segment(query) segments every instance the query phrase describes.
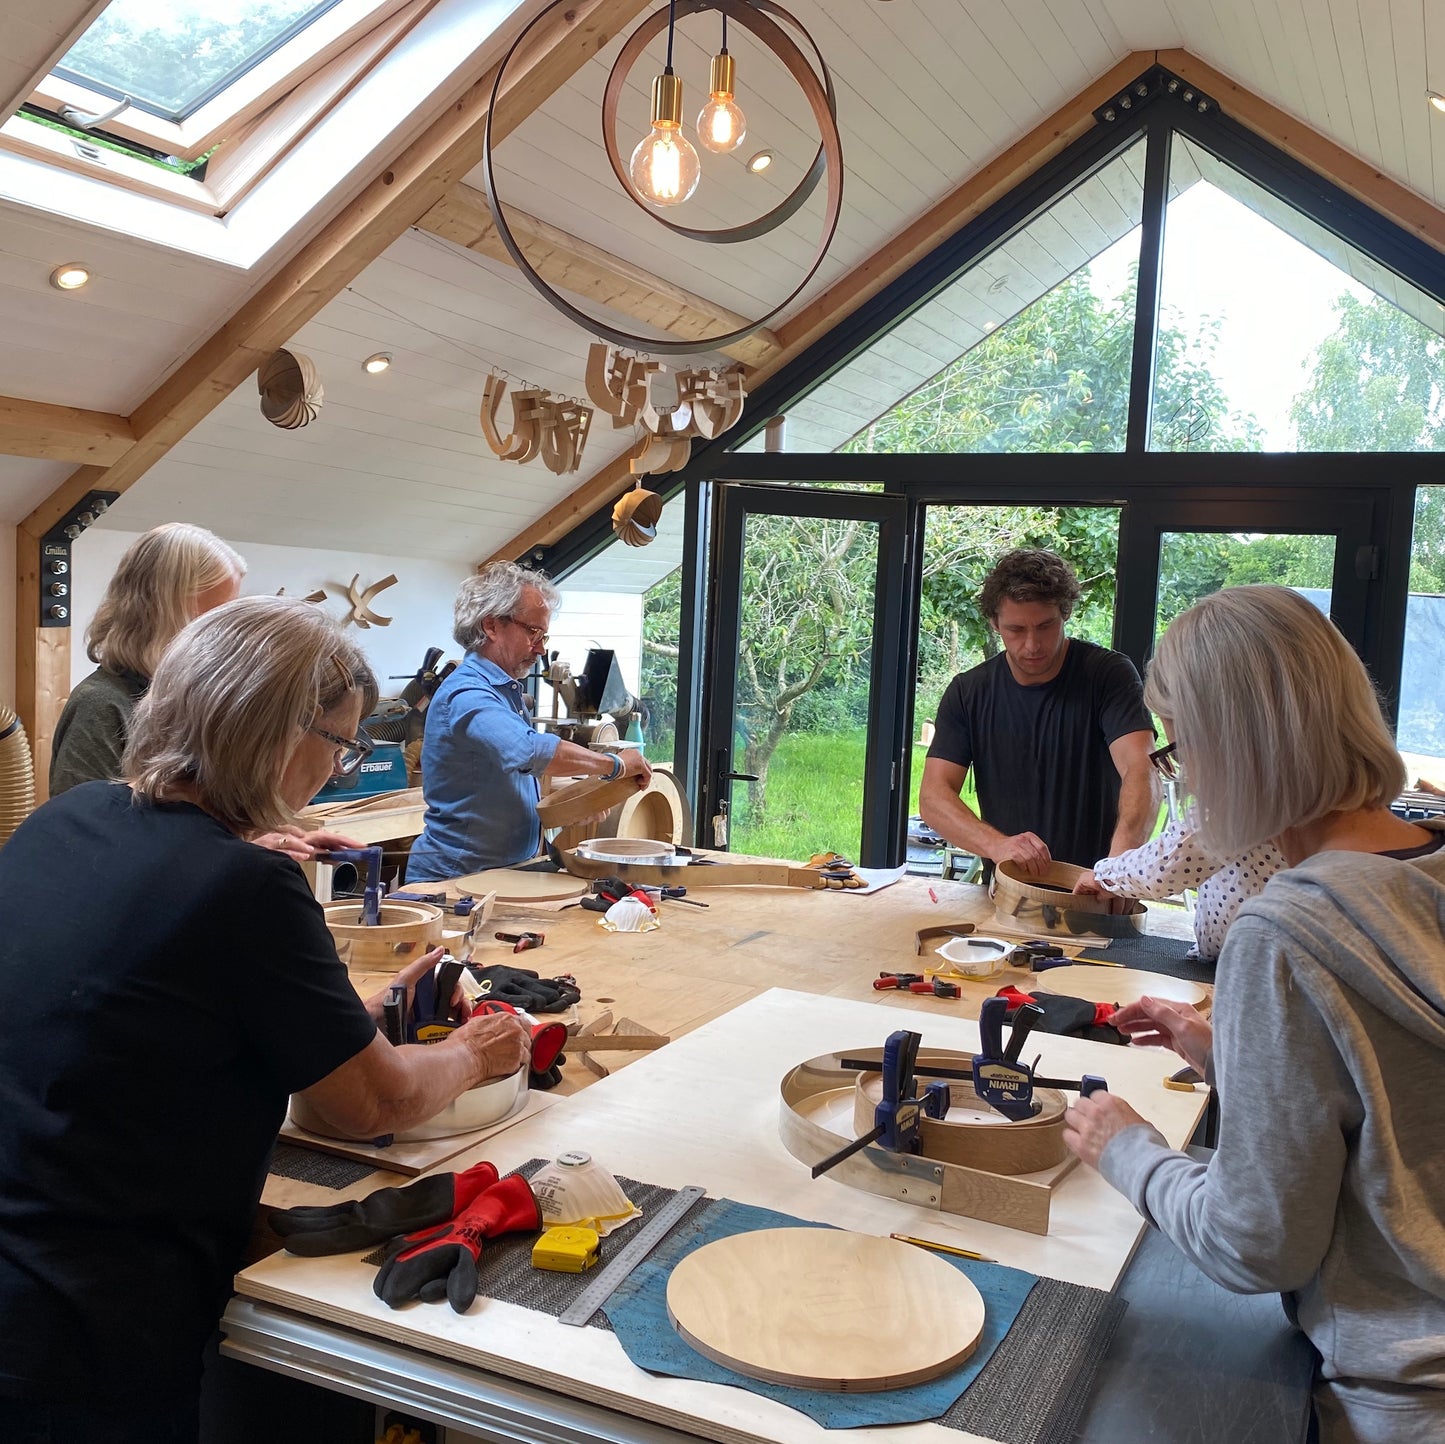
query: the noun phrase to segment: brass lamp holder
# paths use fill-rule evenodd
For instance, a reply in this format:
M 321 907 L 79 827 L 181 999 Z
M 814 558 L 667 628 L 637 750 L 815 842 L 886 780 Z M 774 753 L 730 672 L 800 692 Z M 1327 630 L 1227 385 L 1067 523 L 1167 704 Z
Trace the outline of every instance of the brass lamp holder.
M 833 81 L 816 42 L 798 20 L 773 0 L 677 0 L 672 9 L 677 19 L 714 10 L 753 34 L 787 69 L 808 102 L 820 131 L 820 147 L 796 188 L 771 211 L 739 226 L 717 229 L 690 228 L 657 215 L 634 186 L 616 140 L 617 109 L 626 81 L 649 43 L 675 18 L 668 9 L 659 10 L 643 21 L 624 44 L 609 74 L 602 105 L 603 141 L 611 167 L 626 194 L 658 224 L 680 237 L 709 244 L 734 244 L 766 235 L 800 211 L 826 173 L 827 199 L 818 245 L 809 267 L 793 290 L 767 313 L 734 330 L 691 340 L 669 340 L 629 333 L 583 311 L 552 288 L 528 260 L 509 225 L 497 190 L 493 151 L 493 122 L 510 62 L 542 20 L 570 0 L 553 0 L 519 34 L 496 71 L 485 123 L 482 165 L 485 196 L 498 235 L 517 269 L 544 300 L 580 327 L 623 348 L 670 356 L 687 356 L 723 348 L 742 340 L 772 321 L 798 297 L 820 268 L 836 231 L 841 211 L 844 171 Z M 681 82 L 668 71 L 654 79 L 652 94 L 653 116 L 681 118 Z M 796 42 L 772 16 L 802 36 L 816 58 L 816 71 Z M 718 60 L 726 59 L 731 73 L 731 55 L 715 56 L 711 75 L 719 77 Z

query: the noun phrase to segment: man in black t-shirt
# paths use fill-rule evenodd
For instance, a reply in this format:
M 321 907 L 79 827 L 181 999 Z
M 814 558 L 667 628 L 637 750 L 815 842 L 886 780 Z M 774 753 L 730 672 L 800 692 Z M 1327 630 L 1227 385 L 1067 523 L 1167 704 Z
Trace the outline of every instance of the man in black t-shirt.
M 1126 656 L 1065 635 L 1064 627 L 1081 592 L 1072 568 L 1051 550 L 1014 550 L 1003 557 L 986 579 L 979 600 L 985 616 L 1002 643 L 1003 652 L 953 679 L 940 704 L 920 791 L 920 811 L 930 827 L 950 842 L 994 863 L 1010 860 L 1029 873 L 1041 874 L 1052 859 L 1089 867 L 1098 859 L 1126 851 L 1147 840 L 1158 805 L 1148 754 L 1155 743 L 1137 671 Z M 959 796 L 972 767 L 982 817 Z

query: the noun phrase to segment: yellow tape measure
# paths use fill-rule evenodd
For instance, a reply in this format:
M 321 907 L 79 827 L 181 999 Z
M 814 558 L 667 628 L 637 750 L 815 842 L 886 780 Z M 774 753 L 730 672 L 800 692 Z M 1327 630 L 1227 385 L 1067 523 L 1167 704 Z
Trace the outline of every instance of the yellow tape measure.
M 600 1236 L 594 1229 L 577 1226 L 556 1226 L 546 1230 L 533 1245 L 531 1260 L 533 1268 L 559 1272 L 580 1273 L 590 1268 L 598 1261 Z

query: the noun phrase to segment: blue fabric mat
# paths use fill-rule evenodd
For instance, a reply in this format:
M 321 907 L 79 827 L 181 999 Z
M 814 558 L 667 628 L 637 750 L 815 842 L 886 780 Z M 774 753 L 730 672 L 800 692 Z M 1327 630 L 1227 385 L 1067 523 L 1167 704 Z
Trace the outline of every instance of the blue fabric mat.
M 603 1309 L 631 1362 L 654 1373 L 737 1386 L 792 1407 L 828 1429 L 915 1422 L 940 1418 L 976 1378 L 1008 1331 L 1038 1280 L 1034 1275 L 1000 1265 L 936 1255 L 972 1279 L 985 1303 L 985 1326 L 979 1345 L 966 1363 L 933 1381 L 900 1389 L 863 1394 L 834 1393 L 781 1386 L 749 1378 L 712 1362 L 683 1342 L 667 1318 L 666 1287 L 672 1268 L 685 1256 L 705 1244 L 738 1233 L 781 1227 L 825 1227 L 773 1211 L 722 1199 L 685 1220 L 616 1291 Z

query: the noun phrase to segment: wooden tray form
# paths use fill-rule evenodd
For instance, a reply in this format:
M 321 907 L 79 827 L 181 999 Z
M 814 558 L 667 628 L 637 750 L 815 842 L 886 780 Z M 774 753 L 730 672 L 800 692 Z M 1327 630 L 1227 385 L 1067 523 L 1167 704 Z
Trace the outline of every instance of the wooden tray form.
M 1010 1121 L 980 1098 L 970 1082 L 949 1082 L 950 1114 L 943 1120 L 925 1118 L 921 1121 L 922 1157 L 1010 1176 L 1040 1172 L 1064 1163 L 1070 1156 L 1063 1139 L 1066 1103 L 1061 1092 L 1040 1088 L 1034 1096 L 1041 1106 L 1038 1114 L 1028 1120 Z M 874 1125 L 875 1110 L 882 1097 L 881 1073 L 861 1073 L 855 1086 L 854 1125 L 857 1134 L 867 1133 Z M 960 1066 L 931 1054 L 932 1061 L 951 1068 Z M 921 1071 L 927 1068 L 927 1060 L 917 1063 Z
M 537 809 L 542 825 L 548 828 L 569 826 L 608 812 L 638 792 L 636 777 L 621 776 L 615 779 L 590 778 L 555 789 L 540 800 Z
M 614 876 L 626 882 L 666 885 L 684 884 L 690 888 L 726 886 L 771 886 L 820 889 L 829 885 L 824 875 L 816 870 L 784 864 L 729 863 L 699 867 L 679 864 L 671 866 L 629 864 L 589 859 L 572 850 L 559 853 L 567 872 L 581 878 L 591 879 Z
M 835 1229 L 795 1227 L 736 1234 L 710 1243 L 683 1258 L 671 1272 L 667 1288 L 668 1315 L 681 1337 L 702 1355 L 749 1377 L 794 1387 L 841 1392 L 874 1392 L 925 1382 L 946 1373 L 972 1356 L 983 1331 L 984 1304 L 977 1288 L 965 1274 L 935 1255 L 893 1240 Z
M 892 1153 L 875 1143 L 832 1168 L 819 1182 L 830 1180 L 901 1201 L 1036 1234 L 1048 1234 L 1052 1192 L 1078 1162 L 1071 1154 L 1054 1166 L 1031 1174 L 1007 1175 L 942 1159 Z M 882 1048 L 868 1047 L 821 1055 L 790 1070 L 781 1082 L 780 1136 L 791 1155 L 811 1168 L 859 1136 L 853 1123 L 858 1072 L 840 1067 L 840 1057 L 881 1062 Z M 922 1069 L 931 1063 L 952 1068 L 970 1067 L 972 1056 L 947 1050 L 931 1050 L 920 1055 L 917 1066 Z
M 380 924 L 370 928 L 360 923 L 361 900 L 324 903 L 325 917 L 340 959 L 353 972 L 398 971 L 441 941 L 443 929 L 443 916 L 439 908 L 425 903 L 383 903 L 379 910 Z
M 996 868 L 990 889 L 999 918 L 1045 933 L 1098 933 L 1109 937 L 1134 936 L 1141 932 L 1145 910 L 1141 902 L 1130 901 L 1123 912 L 1111 912 L 1111 901 L 1073 892 L 1074 885 L 1086 870 L 1067 863 L 1051 862 L 1043 876 L 1027 876 L 1014 863 L 1002 862 Z

